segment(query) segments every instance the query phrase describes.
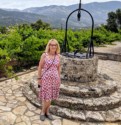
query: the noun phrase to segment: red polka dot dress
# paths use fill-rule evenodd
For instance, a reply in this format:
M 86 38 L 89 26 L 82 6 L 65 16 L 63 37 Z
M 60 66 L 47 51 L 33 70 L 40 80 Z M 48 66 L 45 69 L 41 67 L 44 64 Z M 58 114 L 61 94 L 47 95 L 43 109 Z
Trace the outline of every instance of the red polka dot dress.
M 55 56 L 54 63 L 53 60 L 54 59 L 51 59 L 47 58 L 48 53 L 45 53 L 45 58 L 44 62 L 45 60 L 44 66 L 42 72 L 43 76 L 42 74 L 41 82 L 41 85 L 39 93 L 39 99 L 42 100 L 53 100 L 58 98 L 59 97 L 60 87 L 60 81 L 61 83 L 60 77 L 58 72 L 57 67 L 58 66 L 60 62 L 58 54 Z M 47 68 L 50 67 L 49 69 Z M 51 63 L 53 62 L 53 64 Z M 51 68 L 50 66 L 51 64 Z

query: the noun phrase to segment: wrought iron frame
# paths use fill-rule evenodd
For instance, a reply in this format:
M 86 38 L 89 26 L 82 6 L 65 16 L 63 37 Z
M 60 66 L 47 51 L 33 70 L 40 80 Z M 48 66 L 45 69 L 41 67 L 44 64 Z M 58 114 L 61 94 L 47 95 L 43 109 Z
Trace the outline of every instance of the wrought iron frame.
M 91 33 L 90 41 L 88 45 L 88 48 L 86 54 L 86 58 L 90 58 L 94 56 L 94 52 L 93 37 L 93 33 L 94 25 L 94 21 L 93 17 L 90 12 L 86 10 L 81 8 L 81 0 L 80 0 L 79 7 L 79 9 L 77 9 L 70 13 L 68 17 L 67 16 L 66 24 L 65 33 L 65 37 L 62 47 L 62 53 L 65 53 L 69 51 L 69 46 L 67 38 L 68 32 L 68 21 L 70 17 L 74 12 L 78 11 L 77 17 L 78 19 L 78 21 L 80 21 L 81 13 L 81 11 L 86 11 L 84 12 L 88 13 L 91 18 L 92 22 Z M 68 49 L 67 47 L 68 44 Z

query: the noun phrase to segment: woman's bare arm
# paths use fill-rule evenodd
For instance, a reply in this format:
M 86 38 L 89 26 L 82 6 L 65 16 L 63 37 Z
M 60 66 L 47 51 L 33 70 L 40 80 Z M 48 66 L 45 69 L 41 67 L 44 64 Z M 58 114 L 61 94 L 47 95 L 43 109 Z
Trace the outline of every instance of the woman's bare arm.
M 58 71 L 60 77 L 61 66 L 60 63 L 60 54 L 59 56 L 59 60 Z
M 41 74 L 44 63 L 45 54 L 44 52 L 41 56 L 39 63 L 38 70 L 38 78 L 41 78 Z

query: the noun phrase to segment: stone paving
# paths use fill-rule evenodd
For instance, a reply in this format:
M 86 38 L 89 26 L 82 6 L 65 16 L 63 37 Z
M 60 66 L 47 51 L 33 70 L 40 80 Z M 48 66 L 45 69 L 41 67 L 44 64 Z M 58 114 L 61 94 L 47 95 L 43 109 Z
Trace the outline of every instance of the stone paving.
M 39 119 L 39 115 L 41 111 L 41 109 L 37 108 L 30 103 L 29 102 L 23 95 L 22 92 L 22 88 L 27 82 L 25 81 L 31 80 L 32 77 L 37 74 L 37 70 L 33 72 L 29 73 L 18 77 L 20 78 L 16 81 L 15 79 L 11 79 L 1 82 L 0 83 L 0 125 L 121 125 L 121 122 L 115 123 L 96 123 L 82 122 L 65 119 L 60 117 L 54 116 L 55 120 L 53 121 L 51 121 L 47 119 L 44 121 L 40 121 Z M 112 78 L 119 84 L 121 83 L 121 62 L 112 61 L 108 60 L 99 60 L 98 64 L 99 64 L 98 68 L 98 72 L 107 74 Z

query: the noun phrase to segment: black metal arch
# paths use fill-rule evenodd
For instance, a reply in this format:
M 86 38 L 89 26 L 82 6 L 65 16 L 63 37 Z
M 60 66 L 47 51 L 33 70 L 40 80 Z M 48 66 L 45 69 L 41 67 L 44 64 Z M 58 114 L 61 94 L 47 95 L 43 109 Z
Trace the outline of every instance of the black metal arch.
M 90 12 L 86 10 L 81 8 L 81 2 L 80 0 L 79 9 L 77 9 L 72 12 L 71 12 L 67 18 L 66 22 L 65 37 L 62 48 L 62 53 L 70 51 L 69 50 L 69 46 L 67 38 L 68 33 L 67 35 L 68 31 L 68 21 L 70 17 L 74 12 L 78 11 L 77 18 L 78 16 L 78 20 L 80 20 L 81 14 L 80 16 L 81 12 L 82 11 L 83 11 L 87 12 L 90 16 L 92 21 L 91 34 L 90 41 L 88 45 L 87 53 L 86 54 L 86 58 L 90 58 L 94 56 L 94 52 L 93 39 L 93 33 L 94 25 L 94 21 L 93 17 Z M 68 49 L 67 47 L 68 44 Z

